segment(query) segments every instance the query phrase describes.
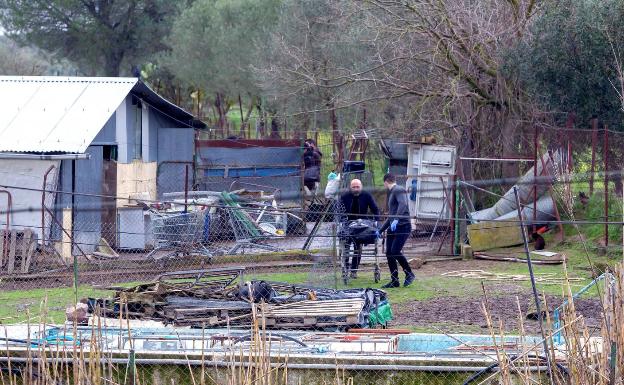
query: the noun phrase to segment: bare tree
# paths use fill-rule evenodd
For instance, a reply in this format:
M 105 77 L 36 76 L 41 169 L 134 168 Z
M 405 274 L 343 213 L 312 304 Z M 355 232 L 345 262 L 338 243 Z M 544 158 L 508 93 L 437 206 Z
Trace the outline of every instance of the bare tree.
M 40 75 L 44 73 L 48 65 L 48 63 L 42 58 L 37 56 L 31 49 L 25 48 L 21 48 L 14 42 L 4 37 L 0 37 L 0 73 L 4 75 L 23 75 L 27 76 Z
M 309 44 L 295 44 L 283 36 L 276 37 L 286 65 L 275 64 L 266 71 L 278 75 L 285 95 L 318 92 L 319 97 L 312 111 L 331 111 L 373 101 L 377 108 L 371 114 L 372 119 L 385 119 L 392 134 L 409 138 L 435 130 L 458 139 L 466 135 L 475 146 L 474 151 L 505 156 L 514 156 L 523 151 L 523 133 L 530 124 L 534 109 L 514 79 L 505 77 L 501 69 L 506 51 L 522 38 L 537 10 L 535 0 L 430 0 L 414 1 L 380 0 L 337 2 L 317 0 L 331 11 L 326 33 L 320 34 L 321 48 L 315 52 Z M 506 176 L 517 172 L 513 166 L 503 171 Z M 301 22 L 311 30 L 314 24 Z M 331 95 L 329 104 L 323 95 Z

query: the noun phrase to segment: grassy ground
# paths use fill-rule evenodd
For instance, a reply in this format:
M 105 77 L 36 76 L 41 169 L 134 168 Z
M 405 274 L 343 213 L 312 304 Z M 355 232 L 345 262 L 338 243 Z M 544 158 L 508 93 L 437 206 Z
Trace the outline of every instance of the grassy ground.
M 578 282 L 574 282 L 572 288 L 574 292 L 589 283 L 596 274 L 622 260 L 622 230 L 620 225 L 610 225 L 610 247 L 604 247 L 604 225 L 596 224 L 574 227 L 569 225 L 565 227 L 565 240 L 560 242 L 558 234 L 546 234 L 548 249 L 564 253 L 567 257 L 566 265 L 569 276 L 582 279 Z M 414 301 L 428 301 L 438 297 L 477 298 L 482 296 L 481 280 L 441 276 L 444 271 L 457 270 L 479 269 L 497 273 L 528 275 L 528 269 L 526 263 L 510 263 L 475 261 L 453 262 L 455 263 L 441 262 L 427 264 L 417 272 L 418 279 L 412 287 L 388 290 L 390 300 L 396 310 Z M 22 322 L 28 320 L 38 321 L 43 301 L 47 301 L 48 322 L 60 322 L 64 320 L 65 307 L 74 303 L 73 288 L 59 288 L 6 291 L 0 292 L 0 323 Z M 603 215 L 603 197 L 596 193 L 585 206 L 577 202 L 574 207 L 574 219 L 595 219 Z M 310 273 L 306 271 L 278 273 L 247 274 L 246 279 L 261 279 L 294 283 L 309 283 Z M 549 273 L 559 277 L 564 277 L 564 265 L 535 265 L 535 273 L 539 275 Z M 87 285 L 79 287 L 79 298 L 110 296 L 112 292 L 93 288 Z M 348 287 L 380 287 L 374 281 L 371 272 L 360 274 L 360 278 L 352 281 Z M 538 283 L 538 290 L 543 293 L 558 296 L 562 295 L 563 286 Z M 523 247 L 517 247 L 490 251 L 494 255 L 499 254 L 523 256 Z M 610 216 L 614 218 L 621 215 L 622 206 L 619 200 L 612 199 L 610 207 Z M 333 273 L 328 271 L 318 273 L 324 275 L 322 281 L 333 287 Z M 528 291 L 530 282 L 509 282 Z M 490 293 L 493 297 L 506 294 L 497 289 Z M 385 264 L 382 268 L 382 279 L 387 279 L 388 275 Z M 597 289 L 592 289 L 585 296 L 597 296 Z M 496 286 L 492 281 L 485 281 L 486 285 Z M 579 230 L 586 242 L 580 242 Z M 338 288 L 346 287 L 338 279 Z
M 388 290 L 390 301 L 395 308 L 414 301 L 424 301 L 439 297 L 475 298 L 482 295 L 481 280 L 440 276 L 447 268 L 447 263 L 443 262 L 428 263 L 422 270 L 416 271 L 418 279 L 411 287 Z M 6 323 L 23 322 L 30 319 L 37 322 L 43 302 L 47 301 L 48 319 L 51 323 L 64 321 L 65 308 L 73 303 L 74 294 L 72 288 L 52 288 L 0 292 L 0 321 Z M 580 249 L 565 247 L 568 258 L 567 268 L 570 276 L 582 278 L 582 282 L 575 282 L 573 288 L 580 288 L 591 281 L 592 273 L 588 266 L 588 262 Z M 454 269 L 474 269 L 477 262 L 479 268 L 490 272 L 528 275 L 527 264 L 473 261 L 463 262 L 455 262 Z M 258 279 L 296 283 L 306 283 L 310 278 L 310 273 L 306 271 L 301 272 L 277 273 L 247 274 L 245 279 Z M 372 272 L 360 273 L 360 278 L 351 281 L 348 287 L 378 287 L 382 285 L 374 282 Z M 113 292 L 93 288 L 87 285 L 79 286 L 79 297 L 102 297 L 111 296 Z M 560 278 L 564 275 L 563 265 L 548 266 L 535 265 L 535 274 L 553 273 Z M 549 285 L 538 283 L 539 292 L 554 295 L 562 295 L 561 285 Z M 592 255 L 592 261 L 600 265 L 614 262 L 613 257 Z M 333 282 L 331 271 L 325 271 L 327 282 Z M 520 282 L 516 284 L 529 290 L 530 282 Z M 388 275 L 385 264 L 382 268 L 382 278 L 387 279 Z M 338 279 L 338 289 L 347 287 Z M 597 290 L 592 290 L 586 295 L 595 296 Z M 494 291 L 489 294 L 494 297 L 502 293 Z M 522 248 L 514 248 L 514 252 L 521 254 Z M 128 287 L 136 283 L 127 283 Z
M 16 323 L 29 321 L 38 323 L 45 313 L 47 321 L 51 323 L 63 322 L 65 319 L 65 311 L 66 307 L 74 303 L 74 292 L 73 288 L 68 287 L 64 288 L 38 289 L 25 290 L 5 291 L 0 292 L 0 322 L 3 323 Z M 87 285 L 79 287 L 79 296 L 86 297 L 105 296 L 109 294 L 107 291 L 94 289 Z

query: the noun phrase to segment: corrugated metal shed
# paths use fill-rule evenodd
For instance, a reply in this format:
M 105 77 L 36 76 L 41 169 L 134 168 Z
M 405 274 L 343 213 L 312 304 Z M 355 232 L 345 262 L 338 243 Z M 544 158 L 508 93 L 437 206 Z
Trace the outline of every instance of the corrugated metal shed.
M 43 77 L 0 76 L 0 152 L 58 152 L 83 153 L 114 112 L 139 80 L 134 78 Z

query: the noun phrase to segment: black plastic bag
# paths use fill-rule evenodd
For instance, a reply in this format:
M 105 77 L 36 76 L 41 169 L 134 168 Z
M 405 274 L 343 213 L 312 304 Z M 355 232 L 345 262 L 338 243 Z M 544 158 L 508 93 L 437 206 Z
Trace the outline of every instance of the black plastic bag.
M 374 244 L 377 237 L 376 233 L 378 229 L 375 225 L 374 221 L 362 219 L 357 219 L 359 220 L 349 221 L 346 226 L 346 234 L 353 242 L 364 245 L 369 244 Z

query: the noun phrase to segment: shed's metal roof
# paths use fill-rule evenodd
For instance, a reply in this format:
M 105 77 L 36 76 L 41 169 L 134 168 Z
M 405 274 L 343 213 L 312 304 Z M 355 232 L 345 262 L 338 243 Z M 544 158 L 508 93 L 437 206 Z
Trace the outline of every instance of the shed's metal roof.
M 166 110 L 167 115 L 188 126 L 203 128 L 204 124 L 194 118 L 191 114 L 163 99 L 137 78 L 107 77 L 74 77 L 0 76 L 0 152 L 46 152 L 83 153 L 128 94 L 132 92 L 158 109 Z
M 138 78 L 48 77 L 0 76 L 0 152 L 65 152 L 80 153 L 84 152 L 136 83 Z

